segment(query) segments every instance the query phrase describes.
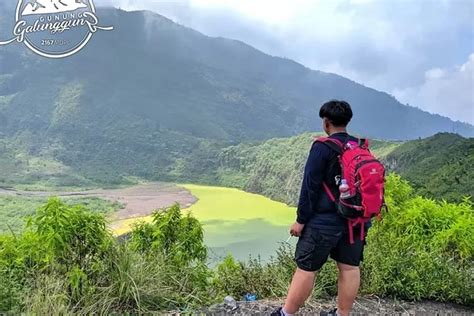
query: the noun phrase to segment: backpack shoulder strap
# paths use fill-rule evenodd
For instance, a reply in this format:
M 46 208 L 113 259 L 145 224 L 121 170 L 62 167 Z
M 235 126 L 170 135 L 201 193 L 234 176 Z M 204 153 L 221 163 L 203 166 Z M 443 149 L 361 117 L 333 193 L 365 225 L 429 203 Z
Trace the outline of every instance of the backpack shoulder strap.
M 314 142 L 318 142 L 323 143 L 335 151 L 339 154 L 340 154 L 343 152 L 344 144 L 340 141 L 336 139 L 328 137 L 318 137 L 316 138 L 315 138 Z
M 344 151 L 344 144 L 340 141 L 337 139 L 326 137 L 315 137 L 314 139 L 314 143 L 322 143 L 324 144 L 333 150 L 339 155 Z M 325 192 L 328 196 L 329 198 L 332 202 L 336 202 L 336 195 L 337 197 L 336 191 L 334 192 L 333 193 L 331 189 L 326 182 L 323 181 L 322 185 Z
M 364 138 L 360 138 L 358 143 L 360 148 L 367 149 L 369 148 L 369 143 L 368 139 Z
M 327 137 L 317 137 L 314 139 L 314 143 L 315 143 L 319 142 L 324 144 L 333 150 L 338 154 L 340 155 L 343 151 L 343 143 L 336 139 L 334 139 Z M 336 196 L 335 192 L 333 192 L 327 183 L 323 181 L 322 185 L 325 192 L 328 196 L 329 198 L 332 202 L 336 202 Z

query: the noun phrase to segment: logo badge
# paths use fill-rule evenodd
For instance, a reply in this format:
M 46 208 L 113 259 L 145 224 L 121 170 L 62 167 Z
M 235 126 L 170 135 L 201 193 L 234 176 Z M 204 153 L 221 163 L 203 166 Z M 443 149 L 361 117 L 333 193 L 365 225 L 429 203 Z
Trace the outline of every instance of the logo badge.
M 51 58 L 62 58 L 70 56 L 78 52 L 85 47 L 95 33 L 100 30 L 109 31 L 113 30 L 112 26 L 105 27 L 99 26 L 99 20 L 97 16 L 93 0 L 19 0 L 16 10 L 16 23 L 12 31 L 14 38 L 0 43 L 0 45 L 6 45 L 15 42 L 23 43 L 32 51 L 44 57 Z

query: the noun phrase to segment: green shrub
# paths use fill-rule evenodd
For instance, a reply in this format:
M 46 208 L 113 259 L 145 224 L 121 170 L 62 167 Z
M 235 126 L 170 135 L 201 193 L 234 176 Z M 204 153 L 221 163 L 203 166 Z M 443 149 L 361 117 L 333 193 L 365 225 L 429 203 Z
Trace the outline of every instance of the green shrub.
M 23 301 L 24 289 L 27 285 L 28 280 L 34 279 L 38 271 L 43 269 L 48 266 L 48 250 L 45 245 L 36 234 L 30 232 L 26 232 L 20 236 L 10 235 L 0 235 L 0 311 L 19 310 L 23 305 Z
M 244 277 L 244 271 L 242 263 L 236 261 L 233 256 L 229 254 L 224 259 L 220 264 L 218 264 L 215 270 L 215 274 L 213 284 L 220 297 L 223 297 L 227 295 L 231 295 L 235 297 L 239 297 L 246 293 L 247 287 L 246 281 Z
M 390 212 L 385 213 L 382 221 L 375 221 L 368 235 L 363 268 L 363 289 L 365 293 L 374 293 L 378 295 L 388 295 L 411 300 L 429 299 L 469 304 L 474 304 L 474 289 L 472 277 L 474 260 L 474 215 L 472 202 L 468 199 L 459 204 L 435 201 L 417 196 L 412 196 L 412 191 L 407 182 L 394 175 L 387 177 L 387 200 Z
M 27 314 L 38 315 L 62 315 L 71 313 L 71 305 L 70 298 L 67 291 L 68 281 L 58 274 L 39 274 L 35 277 L 30 279 L 28 285 L 24 287 L 22 296 L 23 302 L 22 311 Z
M 256 294 L 258 298 L 279 297 L 286 294 L 286 290 L 288 285 L 287 281 L 288 279 L 287 275 L 282 274 L 279 268 L 283 266 L 282 261 L 275 259 L 274 263 L 262 263 L 259 258 L 251 258 L 246 262 L 236 262 L 232 256 L 228 255 L 217 267 L 215 273 L 215 278 L 213 284 L 218 294 L 218 298 L 222 298 L 227 295 L 231 295 L 239 300 L 247 293 L 251 293 Z
M 30 197 L 26 196 L 4 195 L 0 195 L 0 234 L 6 234 L 11 232 L 20 233 L 24 228 L 24 221 L 25 217 L 36 214 L 36 210 L 46 204 L 48 199 L 46 197 L 38 196 L 34 196 Z M 61 200 L 69 205 L 76 205 L 78 204 L 86 206 L 90 210 L 98 213 L 109 214 L 123 207 L 120 203 L 108 201 L 95 197 L 68 197 Z M 32 188 L 28 187 L 28 190 L 45 190 L 48 188 Z
M 87 314 L 97 313 L 102 314 L 107 314 L 119 312 L 150 313 L 162 310 L 183 310 L 208 304 L 211 297 L 208 292 L 208 285 L 207 280 L 209 275 L 207 267 L 202 265 L 188 266 L 177 269 L 173 262 L 158 252 L 148 254 L 137 252 L 127 245 L 127 243 L 117 247 L 116 252 L 109 257 L 106 269 L 101 277 L 100 286 L 84 300 L 81 312 Z
M 207 256 L 203 240 L 203 232 L 200 223 L 190 215 L 183 216 L 177 205 L 160 213 L 155 213 L 153 224 L 139 224 L 132 233 L 131 240 L 120 243 L 114 240 L 107 229 L 104 217 L 81 206 L 70 206 L 57 199 L 51 199 L 30 218 L 26 231 L 19 235 L 0 235 L 0 310 L 38 314 L 52 314 L 75 313 L 79 314 L 129 312 L 146 313 L 168 309 L 182 310 L 208 304 L 216 298 L 210 292 L 211 273 L 206 264 Z
M 181 308 L 205 304 L 213 299 L 209 293 L 209 283 L 211 272 L 207 266 L 207 249 L 205 245 L 202 225 L 189 213 L 184 216 L 181 212 L 179 205 L 175 205 L 169 208 L 154 212 L 152 223 L 138 223 L 131 232 L 130 241 L 130 248 L 142 256 L 146 262 L 157 264 L 162 267 L 161 276 L 165 278 L 165 288 L 169 288 L 167 299 L 155 300 L 162 303 L 161 308 L 164 304 L 169 307 Z
M 153 212 L 153 223 L 138 223 L 131 232 L 131 244 L 133 248 L 141 252 L 147 253 L 154 252 L 160 252 L 169 259 L 174 261 L 179 267 L 195 262 L 205 262 L 207 258 L 207 249 L 204 243 L 204 236 L 202 226 L 198 220 L 193 217 L 190 213 L 183 217 L 179 205 L 175 205 L 166 209 Z
M 34 306 L 23 302 L 22 296 L 28 293 L 32 294 L 25 297 L 29 299 L 37 298 L 36 304 L 51 302 L 37 297 L 40 292 L 58 289 L 54 284 L 58 279 L 65 284 L 64 293 L 72 303 L 77 302 L 91 290 L 91 286 L 96 283 L 99 274 L 103 268 L 103 260 L 112 247 L 113 238 L 106 228 L 106 222 L 103 215 L 91 212 L 79 205 L 70 206 L 53 197 L 29 219 L 24 232 L 18 236 L 12 235 L 5 235 L 0 238 L 0 278 L 4 281 L 0 287 L 0 309 L 5 310 Z M 37 279 L 53 280 L 52 284 L 43 284 Z
M 278 250 L 276 256 L 270 259 L 270 261 L 265 263 L 258 258 L 250 258 L 245 262 L 236 262 L 232 256 L 228 255 L 217 267 L 215 272 L 214 287 L 219 294 L 219 298 L 229 295 L 240 298 L 247 293 L 255 293 L 259 299 L 264 298 L 278 298 L 286 296 L 289 285 L 296 268 L 294 260 L 294 248 L 286 244 L 282 244 Z M 336 294 L 337 288 L 337 273 L 335 264 L 330 262 L 324 266 L 322 270 L 318 275 L 313 293 L 313 297 L 327 297 Z

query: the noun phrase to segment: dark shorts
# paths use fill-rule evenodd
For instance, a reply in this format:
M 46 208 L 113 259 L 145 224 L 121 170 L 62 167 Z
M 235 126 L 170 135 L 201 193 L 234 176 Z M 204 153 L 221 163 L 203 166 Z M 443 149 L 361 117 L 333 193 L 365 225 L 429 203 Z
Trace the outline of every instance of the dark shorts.
M 329 256 L 337 262 L 353 266 L 358 266 L 363 259 L 363 253 L 365 241 L 360 240 L 358 231 L 354 229 L 354 244 L 350 244 L 348 232 L 339 230 L 331 230 L 306 226 L 304 229 L 297 243 L 295 256 L 295 260 L 298 268 L 307 271 L 316 271 L 320 270 L 327 260 Z

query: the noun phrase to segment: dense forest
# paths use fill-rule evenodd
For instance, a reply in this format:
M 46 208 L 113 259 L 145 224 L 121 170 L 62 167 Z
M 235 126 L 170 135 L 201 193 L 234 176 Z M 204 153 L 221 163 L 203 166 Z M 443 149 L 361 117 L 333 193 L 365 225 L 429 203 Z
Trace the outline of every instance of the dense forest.
M 443 133 L 445 134 L 438 134 L 432 137 L 408 142 L 396 148 L 387 155 L 383 157 L 384 162 L 390 170 L 398 173 L 410 181 L 420 194 L 429 197 L 439 199 L 445 199 L 453 201 L 459 201 L 465 196 L 474 196 L 474 167 L 474 138 L 464 138 L 458 135 Z

